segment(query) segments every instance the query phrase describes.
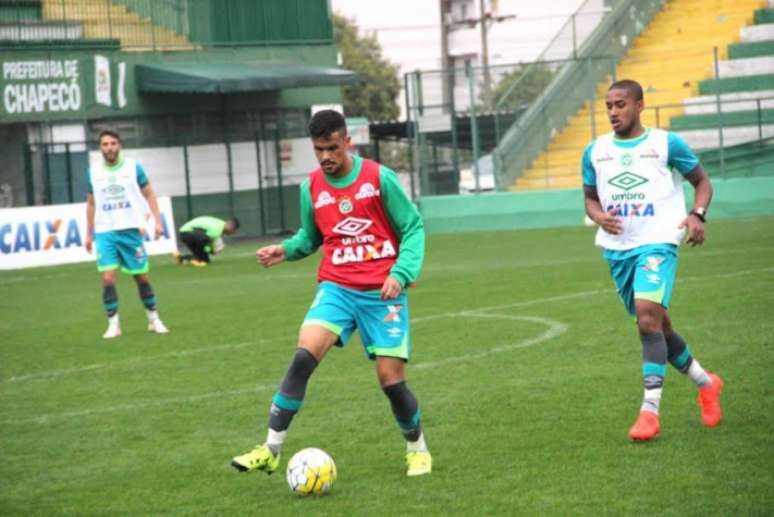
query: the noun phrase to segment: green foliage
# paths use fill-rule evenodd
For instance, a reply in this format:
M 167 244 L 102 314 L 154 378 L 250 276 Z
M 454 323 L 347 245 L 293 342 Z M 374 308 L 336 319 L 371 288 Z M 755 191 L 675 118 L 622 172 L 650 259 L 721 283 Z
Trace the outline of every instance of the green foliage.
M 489 93 L 482 83 L 478 86 L 479 94 L 479 100 L 481 108 L 488 110 L 498 109 L 511 111 L 526 107 L 542 93 L 554 77 L 556 72 L 547 64 L 537 63 L 539 64 L 523 64 L 502 75 Z M 510 89 L 516 83 L 515 87 Z
M 725 377 L 724 422 L 712 430 L 702 426 L 691 382 L 670 366 L 662 400 L 662 435 L 651 444 L 630 444 L 625 433 L 638 414 L 642 395 L 641 348 L 636 329 L 616 295 L 605 261 L 593 244 L 593 229 L 586 227 L 428 236 L 426 263 L 416 288 L 410 289 L 412 359 L 407 368 L 408 381 L 420 402 L 427 441 L 435 457 L 432 475 L 408 480 L 403 471 L 404 442 L 357 337 L 331 351 L 312 376 L 304 405 L 289 431 L 278 474 L 238 474 L 229 465 L 230 458 L 263 440 L 271 400 L 296 345 L 298 328 L 315 294 L 318 255 L 267 270 L 255 266 L 254 242 L 230 246 L 206 268 L 182 268 L 167 257 L 152 257 L 151 278 L 169 335 L 149 335 L 133 281 L 122 274 L 118 286 L 123 337 L 106 342 L 97 271 L 92 263 L 0 272 L 0 514 L 29 516 L 138 515 L 406 516 L 493 515 L 771 515 L 774 507 L 774 449 L 771 436 L 774 279 L 772 264 L 774 216 L 710 221 L 704 248 L 683 248 L 670 316 L 701 364 Z M 311 446 L 323 448 L 335 458 L 340 478 L 329 496 L 300 500 L 288 491 L 283 470 L 294 451 Z
M 343 68 L 357 72 L 360 80 L 357 84 L 343 87 L 344 110 L 346 117 L 365 117 L 372 121 L 394 120 L 398 118 L 400 111 L 397 100 L 400 90 L 399 67 L 383 57 L 380 45 L 375 35 L 362 36 L 358 35 L 358 28 L 354 21 L 335 13 L 333 17 L 336 43 L 342 56 Z

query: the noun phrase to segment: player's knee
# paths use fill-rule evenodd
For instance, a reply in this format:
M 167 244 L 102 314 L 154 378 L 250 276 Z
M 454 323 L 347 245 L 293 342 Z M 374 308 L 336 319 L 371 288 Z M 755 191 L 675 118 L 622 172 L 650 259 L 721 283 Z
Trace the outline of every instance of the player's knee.
M 637 323 L 640 334 L 648 334 L 656 332 L 662 332 L 661 325 L 657 317 L 650 313 L 644 313 L 642 314 L 638 314 L 637 319 Z
M 306 386 L 311 375 L 318 364 L 317 359 L 307 350 L 303 348 L 298 348 L 294 354 L 292 361 L 280 386 L 280 392 L 292 398 L 302 400 L 306 390 Z
M 384 387 L 400 383 L 405 381 L 405 368 L 403 363 L 404 362 L 398 359 L 385 361 L 380 358 L 377 362 L 377 376 L 380 384 L 384 389 Z
M 656 332 L 663 332 L 664 314 L 665 314 L 663 308 L 659 305 L 649 302 L 647 303 L 636 303 L 635 307 L 636 309 L 637 322 L 638 328 L 641 334 L 644 334 Z
M 339 338 L 336 334 L 325 328 L 317 325 L 307 325 L 302 327 L 299 336 L 297 346 L 306 350 L 312 354 L 319 363 L 330 348 L 335 345 Z

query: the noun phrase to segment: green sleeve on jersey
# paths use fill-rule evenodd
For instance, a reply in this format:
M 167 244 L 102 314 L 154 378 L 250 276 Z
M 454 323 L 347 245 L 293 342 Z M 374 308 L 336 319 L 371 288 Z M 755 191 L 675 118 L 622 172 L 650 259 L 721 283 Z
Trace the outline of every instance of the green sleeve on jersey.
M 136 164 L 136 175 L 138 184 L 141 188 L 147 185 L 149 182 L 144 169 L 142 165 L 138 161 Z
M 220 237 L 223 233 L 225 224 L 225 220 L 210 216 L 200 216 L 186 223 L 180 228 L 180 232 L 189 232 L 198 229 L 204 230 L 210 240 L 214 240 Z
M 594 144 L 593 142 L 585 148 L 582 160 L 582 173 L 583 185 L 590 186 L 596 186 L 596 173 L 591 158 L 592 151 Z
M 381 164 L 380 169 L 380 192 L 390 223 L 400 239 L 400 243 L 398 259 L 392 268 L 390 274 L 402 283 L 404 287 L 417 279 L 424 259 L 425 235 L 423 222 L 418 210 L 406 194 L 398 178 L 394 172 Z
M 693 171 L 699 163 L 699 160 L 684 140 L 677 133 L 668 132 L 668 165 L 674 168 L 684 176 Z
M 300 185 L 300 213 L 301 227 L 294 236 L 289 239 L 282 241 L 282 245 L 285 251 L 286 260 L 291 261 L 299 260 L 313 254 L 322 243 L 322 235 L 317 226 L 314 214 L 314 208 L 312 204 L 309 179 L 307 179 Z

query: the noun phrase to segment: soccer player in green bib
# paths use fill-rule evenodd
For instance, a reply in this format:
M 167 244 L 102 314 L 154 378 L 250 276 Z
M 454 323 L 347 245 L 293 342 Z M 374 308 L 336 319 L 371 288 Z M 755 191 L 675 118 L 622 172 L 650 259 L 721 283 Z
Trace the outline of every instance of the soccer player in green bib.
M 103 162 L 87 170 L 87 226 L 85 245 L 87 251 L 91 253 L 93 244 L 96 244 L 97 266 L 102 278 L 103 290 L 103 304 L 108 320 L 108 327 L 103 338 L 114 338 L 122 335 L 118 313 L 118 296 L 116 288 L 116 272 L 119 268 L 124 272 L 133 276 L 138 288 L 140 298 L 146 310 L 149 331 L 163 334 L 169 332 L 158 315 L 156 298 L 149 279 L 149 262 L 143 243 L 143 235 L 140 229 L 145 227 L 145 206 L 146 202 L 155 220 L 154 237 L 158 238 L 164 231 L 156 197 L 142 166 L 139 162 L 121 155 L 121 138 L 116 131 L 102 130 L 98 139 Z
M 721 419 L 719 397 L 723 383 L 719 376 L 705 371 L 690 352 L 685 340 L 674 328 L 667 310 L 674 284 L 678 260 L 678 246 L 687 233 L 687 242 L 693 246 L 702 244 L 705 239 L 704 225 L 713 190 L 709 179 L 694 153 L 677 134 L 659 129 L 643 127 L 640 118 L 644 105 L 643 90 L 636 81 L 622 80 L 611 84 L 606 97 L 607 112 L 614 131 L 598 138 L 586 148 L 582 161 L 582 170 L 586 213 L 599 226 L 595 243 L 602 248 L 618 292 L 628 312 L 635 318 L 642 346 L 642 368 L 644 395 L 638 418 L 627 434 L 634 441 L 649 441 L 660 433 L 659 409 L 667 362 L 691 379 L 698 388 L 698 400 L 704 425 L 711 427 L 719 424 Z M 695 188 L 695 201 L 691 211 L 686 213 L 683 185 L 684 178 Z
M 431 473 L 431 459 L 422 430 L 418 401 L 405 382 L 405 366 L 410 354 L 408 301 L 405 290 L 418 276 L 424 256 L 424 226 L 418 211 L 407 196 L 394 172 L 375 162 L 348 153 L 350 142 L 344 117 L 334 110 L 323 110 L 314 115 L 309 124 L 309 131 L 319 166 L 300 187 L 302 226 L 294 236 L 278 245 L 265 246 L 256 252 L 258 261 L 266 267 L 310 256 L 322 245 L 322 256 L 318 273 L 318 290 L 302 324 L 292 361 L 272 401 L 266 441 L 247 453 L 232 458 L 232 465 L 240 471 L 262 470 L 270 474 L 278 468 L 281 448 L 293 417 L 301 409 L 310 375 L 332 347 L 345 345 L 355 330 L 359 331 L 367 357 L 375 362 L 377 378 L 406 441 L 407 476 L 416 476 Z

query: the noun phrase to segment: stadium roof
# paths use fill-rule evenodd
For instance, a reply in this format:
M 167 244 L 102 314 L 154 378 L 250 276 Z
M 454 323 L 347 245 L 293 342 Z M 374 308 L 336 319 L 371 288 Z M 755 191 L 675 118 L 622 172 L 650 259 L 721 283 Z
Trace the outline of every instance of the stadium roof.
M 136 65 L 137 86 L 139 91 L 149 93 L 182 93 L 221 94 L 275 90 L 287 88 L 350 84 L 357 81 L 357 73 L 347 70 L 294 63 L 268 62 L 252 62 L 250 63 L 180 63 L 140 64 Z

